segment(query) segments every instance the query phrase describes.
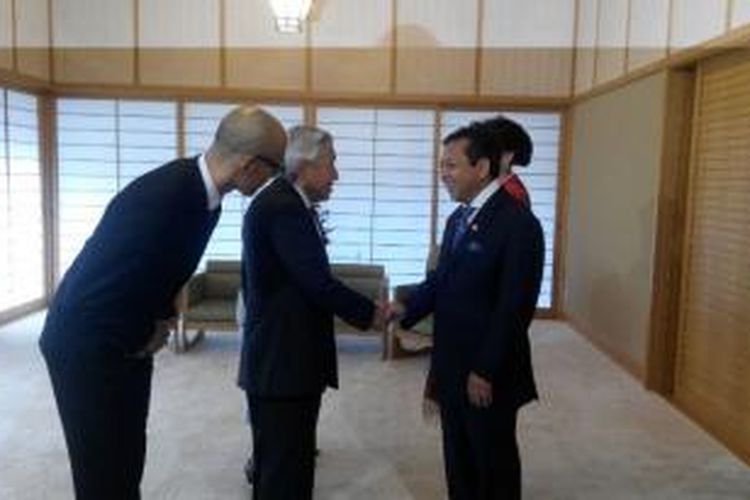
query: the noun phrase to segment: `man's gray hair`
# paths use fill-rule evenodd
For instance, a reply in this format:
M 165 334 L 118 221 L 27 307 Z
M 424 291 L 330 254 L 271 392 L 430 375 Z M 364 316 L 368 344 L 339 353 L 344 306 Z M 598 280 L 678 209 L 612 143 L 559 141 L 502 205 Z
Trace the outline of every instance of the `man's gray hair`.
M 285 163 L 287 174 L 294 177 L 298 169 L 303 162 L 314 161 L 318 159 L 325 144 L 331 144 L 333 139 L 330 133 L 322 129 L 315 127 L 302 125 L 293 127 L 288 130 L 288 142 L 285 154 Z

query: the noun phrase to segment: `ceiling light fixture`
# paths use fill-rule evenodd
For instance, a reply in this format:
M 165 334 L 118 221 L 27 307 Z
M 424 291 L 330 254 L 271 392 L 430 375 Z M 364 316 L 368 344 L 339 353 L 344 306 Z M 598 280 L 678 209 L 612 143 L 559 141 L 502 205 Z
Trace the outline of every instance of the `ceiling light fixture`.
M 270 0 L 270 5 L 274 13 L 277 30 L 282 33 L 300 33 L 309 12 L 313 0 Z

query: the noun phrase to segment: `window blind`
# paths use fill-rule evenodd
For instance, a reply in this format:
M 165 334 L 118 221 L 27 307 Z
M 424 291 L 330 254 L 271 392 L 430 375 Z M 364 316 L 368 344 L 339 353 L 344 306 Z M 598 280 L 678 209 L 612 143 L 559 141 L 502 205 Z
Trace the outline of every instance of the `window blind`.
M 0 312 L 42 298 L 44 294 L 44 258 L 42 196 L 38 123 L 38 105 L 36 96 L 0 88 L 0 173 L 0 257 Z
M 384 264 L 392 286 L 423 279 L 430 238 L 430 218 L 431 212 L 434 110 L 321 107 L 317 111 L 318 124 L 333 134 L 337 156 L 337 167 L 340 176 L 330 200 L 324 207 L 327 216 L 325 224 L 330 232 L 329 256 L 334 261 Z
M 242 220 L 250 199 L 236 191 L 226 195 L 222 202 L 222 214 L 220 220 L 215 229 L 202 260 L 201 268 L 207 259 L 240 260 L 242 245 L 241 236 Z M 215 131 L 222 117 L 238 104 L 234 103 L 185 103 L 185 140 L 186 154 L 190 156 L 196 155 L 204 152 L 212 142 Z M 302 106 L 270 106 L 261 106 L 280 120 L 285 128 L 302 123 L 304 114 Z
M 175 158 L 177 151 L 176 106 L 175 102 L 67 98 L 58 100 L 58 174 L 59 196 L 59 262 L 60 276 L 67 269 L 95 227 L 112 197 L 136 177 Z

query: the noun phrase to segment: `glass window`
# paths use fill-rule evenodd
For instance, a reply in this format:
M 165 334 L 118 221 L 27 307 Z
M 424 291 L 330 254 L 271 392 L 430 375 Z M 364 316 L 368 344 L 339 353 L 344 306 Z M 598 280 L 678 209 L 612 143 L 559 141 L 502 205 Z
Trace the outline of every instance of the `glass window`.
M 38 109 L 37 98 L 33 95 L 2 89 L 0 95 L 0 312 L 44 297 L 44 230 L 39 142 Z
M 432 193 L 434 111 L 410 109 L 340 108 L 324 107 L 317 111 L 318 124 L 334 136 L 339 177 L 330 200 L 323 208 L 330 241 L 328 252 L 332 262 L 358 262 L 383 264 L 392 286 L 421 280 L 424 276 L 426 258 L 429 248 Z
M 235 191 L 225 195 L 222 204 L 222 213 L 219 222 L 212 235 L 200 266 L 202 267 L 207 259 L 236 260 L 241 259 L 242 244 L 241 231 L 244 214 L 250 199 Z M 185 135 L 186 153 L 190 156 L 200 154 L 208 148 L 212 141 L 214 133 L 222 117 L 237 105 L 230 103 L 186 103 L 185 108 Z M 276 106 L 262 105 L 263 108 L 278 118 L 286 128 L 303 123 L 304 115 L 303 106 Z
M 112 197 L 136 177 L 175 158 L 177 151 L 176 103 L 172 102 L 66 98 L 57 101 L 58 125 L 59 256 L 60 277 L 65 272 L 95 227 Z

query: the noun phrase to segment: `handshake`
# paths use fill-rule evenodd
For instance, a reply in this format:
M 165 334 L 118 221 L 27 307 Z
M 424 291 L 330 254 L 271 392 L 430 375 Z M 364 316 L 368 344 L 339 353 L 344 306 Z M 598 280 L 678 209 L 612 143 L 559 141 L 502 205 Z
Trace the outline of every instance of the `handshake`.
M 370 329 L 378 331 L 383 331 L 387 329 L 390 324 L 401 319 L 404 315 L 405 311 L 405 307 L 401 302 L 395 301 L 385 302 L 377 301 Z

